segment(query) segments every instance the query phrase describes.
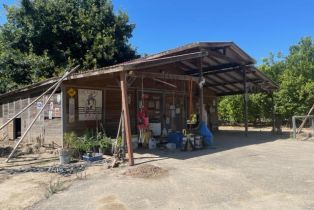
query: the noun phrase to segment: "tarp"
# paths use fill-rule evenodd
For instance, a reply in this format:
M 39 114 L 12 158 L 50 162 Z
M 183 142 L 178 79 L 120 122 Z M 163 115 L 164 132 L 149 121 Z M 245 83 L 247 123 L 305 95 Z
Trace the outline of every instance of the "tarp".
M 202 121 L 200 124 L 199 129 L 199 133 L 203 138 L 204 144 L 210 146 L 213 144 L 213 135 L 206 125 L 206 123 Z

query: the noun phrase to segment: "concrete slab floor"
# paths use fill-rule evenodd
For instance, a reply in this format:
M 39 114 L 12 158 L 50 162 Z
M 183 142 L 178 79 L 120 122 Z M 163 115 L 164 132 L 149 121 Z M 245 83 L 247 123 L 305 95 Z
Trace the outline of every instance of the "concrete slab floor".
M 135 155 L 135 164 L 152 164 L 168 170 L 168 175 L 160 178 L 143 179 L 128 177 L 121 174 L 128 168 L 108 169 L 94 175 L 85 180 L 75 183 L 68 189 L 38 203 L 31 208 L 34 209 L 142 209 L 228 209 L 314 209 L 314 142 L 300 142 L 288 139 L 287 135 L 273 136 L 265 132 L 252 132 L 245 138 L 242 132 L 229 131 L 215 135 L 215 143 L 216 149 L 207 149 L 190 152 L 147 151 Z

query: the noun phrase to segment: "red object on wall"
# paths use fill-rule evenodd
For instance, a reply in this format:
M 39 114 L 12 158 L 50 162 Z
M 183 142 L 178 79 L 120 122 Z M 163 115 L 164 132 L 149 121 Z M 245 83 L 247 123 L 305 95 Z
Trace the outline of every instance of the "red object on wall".
M 140 108 L 140 110 L 137 114 L 138 122 L 138 126 L 137 124 L 138 129 L 141 129 L 148 128 L 149 121 L 148 112 L 147 114 L 147 109 L 145 107 L 141 107 L 143 108 Z

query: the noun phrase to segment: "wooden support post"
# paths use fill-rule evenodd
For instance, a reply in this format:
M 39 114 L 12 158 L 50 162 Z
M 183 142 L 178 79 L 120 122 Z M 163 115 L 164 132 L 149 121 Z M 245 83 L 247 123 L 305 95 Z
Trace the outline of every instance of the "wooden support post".
M 200 97 L 199 95 L 200 99 L 199 101 L 200 105 L 200 114 L 199 121 L 202 122 L 203 120 L 203 105 L 204 101 L 203 94 L 203 86 L 202 82 L 203 78 L 203 67 L 202 62 L 203 64 L 203 59 L 201 56 L 200 61 L 200 74 L 199 78 L 200 92 Z
M 67 105 L 66 100 L 66 88 L 63 86 L 61 86 L 61 130 L 62 128 L 61 133 L 61 141 L 62 139 L 61 145 L 63 149 L 64 147 L 64 135 L 66 131 L 66 115 L 67 117 L 66 112 L 66 108 L 67 110 L 66 103 Z
M 297 134 L 299 134 L 303 128 L 303 127 L 305 124 L 308 118 L 314 109 L 314 103 L 307 115 L 302 122 L 300 126 L 297 131 Z
M 133 152 L 131 136 L 131 131 L 130 120 L 128 104 L 127 88 L 126 79 L 126 73 L 124 72 L 120 72 L 120 81 L 121 89 L 122 103 L 122 107 L 124 118 L 124 123 L 125 135 L 127 144 L 128 152 L 128 158 L 129 166 L 133 166 L 134 165 Z
M 294 115 L 292 118 L 293 132 L 293 137 L 295 140 L 296 136 L 296 118 Z
M 245 132 L 245 136 L 248 136 L 248 99 L 247 82 L 246 73 L 246 69 L 243 69 L 243 80 L 244 96 L 244 113 L 245 117 L 244 115 Z
M 272 104 L 271 102 L 272 106 L 271 104 L 272 108 L 271 110 L 272 112 L 272 132 L 274 135 L 276 127 L 275 126 L 275 111 L 274 96 L 272 92 L 270 96 L 271 98 L 271 100 Z
M 313 116 L 311 120 L 312 126 L 312 136 L 314 133 L 314 118 Z

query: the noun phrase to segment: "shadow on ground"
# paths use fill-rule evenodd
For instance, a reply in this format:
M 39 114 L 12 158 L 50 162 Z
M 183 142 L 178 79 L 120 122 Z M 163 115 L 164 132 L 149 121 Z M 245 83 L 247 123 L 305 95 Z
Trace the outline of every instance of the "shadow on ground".
M 141 157 L 135 159 L 137 165 L 145 163 L 153 162 L 171 158 L 184 160 L 187 159 L 215 153 L 233 149 L 247 146 L 251 145 L 262 144 L 275 141 L 281 139 L 289 139 L 290 137 L 288 132 L 278 135 L 279 134 L 273 134 L 268 131 L 249 131 L 246 137 L 243 131 L 236 131 L 225 130 L 214 133 L 214 143 L 212 147 L 208 147 L 203 149 L 192 151 L 181 151 L 178 149 L 174 151 L 170 151 L 165 149 L 147 150 L 149 149 L 139 149 L 134 152 L 140 154 L 141 154 Z M 142 156 L 146 154 L 148 156 Z M 150 156 L 150 154 L 154 156 Z M 147 159 L 147 161 L 144 160 Z

